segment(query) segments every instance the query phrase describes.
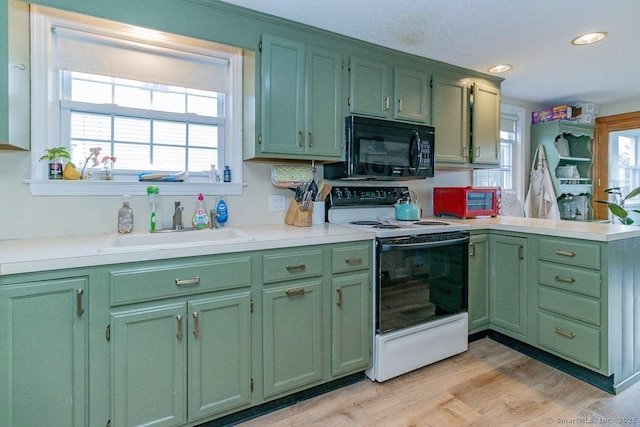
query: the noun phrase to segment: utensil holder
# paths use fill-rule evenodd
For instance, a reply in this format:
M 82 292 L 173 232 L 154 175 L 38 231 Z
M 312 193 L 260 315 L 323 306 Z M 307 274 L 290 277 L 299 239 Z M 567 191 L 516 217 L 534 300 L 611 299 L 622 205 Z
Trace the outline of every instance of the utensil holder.
M 313 202 L 310 202 L 308 205 L 307 210 L 302 211 L 302 203 L 295 200 L 293 197 L 285 216 L 285 224 L 292 225 L 301 227 L 312 226 Z

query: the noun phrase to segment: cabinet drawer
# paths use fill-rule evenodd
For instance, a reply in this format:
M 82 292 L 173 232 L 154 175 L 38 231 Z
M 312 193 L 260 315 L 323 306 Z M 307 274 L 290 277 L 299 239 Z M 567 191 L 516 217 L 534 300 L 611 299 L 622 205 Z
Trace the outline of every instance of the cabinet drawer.
M 538 306 L 546 310 L 592 324 L 598 326 L 600 325 L 600 301 L 596 299 L 542 286 L 538 286 Z
M 562 354 L 570 358 L 599 370 L 601 364 L 600 353 L 600 331 L 596 328 L 583 325 L 545 313 L 538 313 L 538 344 L 542 346 Z
M 600 273 L 592 270 L 588 270 L 552 263 L 538 262 L 538 283 L 587 295 L 599 298 L 600 294 L 601 282 Z
M 207 262 L 187 263 L 170 266 L 155 266 L 120 269 L 110 271 L 110 285 L 111 305 L 113 306 L 204 292 L 250 286 L 251 282 L 251 257 L 242 257 L 215 259 Z
M 597 244 L 591 243 L 583 243 L 564 239 L 546 238 L 540 238 L 538 242 L 538 258 L 544 260 L 556 262 L 571 265 L 585 267 L 598 270 L 600 269 L 600 248 Z
M 300 278 L 318 276 L 322 275 L 323 259 L 323 252 L 320 248 L 319 249 L 305 250 L 271 253 L 263 255 L 263 283 L 270 283 Z
M 370 267 L 370 252 L 371 244 L 367 244 L 363 245 L 351 246 L 332 249 L 332 274 L 367 269 Z

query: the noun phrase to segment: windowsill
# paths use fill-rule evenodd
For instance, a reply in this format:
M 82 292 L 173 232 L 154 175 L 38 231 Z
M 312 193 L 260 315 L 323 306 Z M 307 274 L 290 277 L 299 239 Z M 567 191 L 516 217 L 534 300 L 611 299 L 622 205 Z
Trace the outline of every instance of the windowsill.
M 83 196 L 106 195 L 147 195 L 147 186 L 157 186 L 160 190 L 160 195 L 177 196 L 194 196 L 200 193 L 219 195 L 241 195 L 244 184 L 240 183 L 178 182 L 163 182 L 153 181 L 143 182 L 121 181 L 67 180 L 24 180 L 24 183 L 29 185 L 31 194 L 35 196 Z

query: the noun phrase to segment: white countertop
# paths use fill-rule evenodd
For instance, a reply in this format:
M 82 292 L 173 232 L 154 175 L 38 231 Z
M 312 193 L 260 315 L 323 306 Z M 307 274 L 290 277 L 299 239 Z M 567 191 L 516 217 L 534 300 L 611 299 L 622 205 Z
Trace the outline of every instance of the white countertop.
M 334 243 L 374 239 L 374 233 L 327 223 L 308 227 L 297 227 L 284 224 L 234 227 L 252 237 L 251 241 L 227 243 L 215 243 L 208 245 L 204 243 L 189 247 L 154 247 L 134 250 L 110 251 L 105 252 L 103 248 L 108 240 L 113 238 L 113 234 L 100 234 L 77 237 L 45 238 L 0 241 L 0 276 L 30 272 L 43 271 L 131 262 L 248 251 Z
M 77 237 L 51 238 L 41 238 L 0 241 L 0 276 L 23 273 L 151 260 L 291 247 L 365 240 L 371 240 L 375 237 L 374 233 L 327 223 L 308 227 L 296 227 L 283 224 L 233 227 L 253 237 L 252 241 L 207 244 L 203 243 L 189 247 L 151 247 L 142 249 L 115 251 L 104 251 L 104 246 L 109 239 L 113 238 L 113 234 L 102 234 Z M 640 227 L 578 221 L 559 221 L 512 217 L 499 217 L 495 218 L 479 218 L 463 220 L 438 218 L 445 221 L 466 224 L 470 230 L 495 230 L 519 232 L 606 242 L 629 238 L 640 237 Z

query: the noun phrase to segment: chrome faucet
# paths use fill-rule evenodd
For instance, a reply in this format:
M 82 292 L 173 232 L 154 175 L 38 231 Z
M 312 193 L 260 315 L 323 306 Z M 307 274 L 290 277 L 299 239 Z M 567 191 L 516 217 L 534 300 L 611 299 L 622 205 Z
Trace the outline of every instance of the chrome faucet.
M 182 206 L 180 201 L 176 201 L 175 204 L 175 210 L 173 216 L 173 222 L 172 226 L 173 230 L 183 230 L 182 214 L 184 207 Z

